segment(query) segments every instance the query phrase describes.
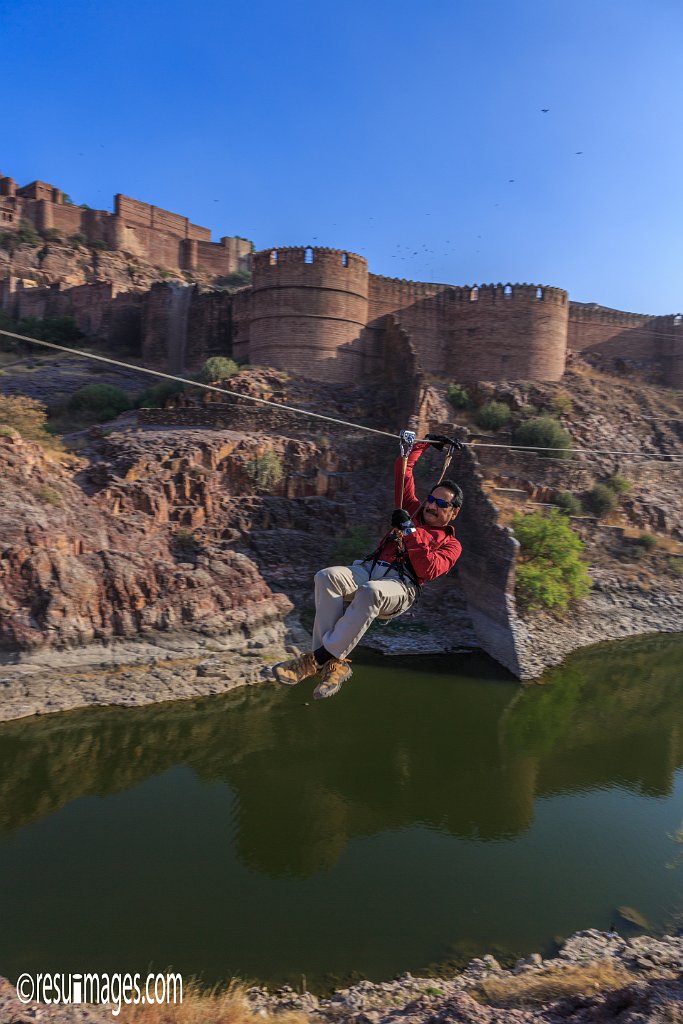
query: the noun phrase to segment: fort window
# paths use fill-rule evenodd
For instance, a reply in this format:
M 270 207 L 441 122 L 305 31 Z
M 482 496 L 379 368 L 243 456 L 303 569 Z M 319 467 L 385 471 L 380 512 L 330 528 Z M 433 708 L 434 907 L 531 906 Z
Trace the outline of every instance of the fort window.
M 270 265 L 276 265 L 278 261 L 278 254 L 277 250 L 272 250 L 270 253 Z
M 470 301 L 477 301 L 479 296 L 479 290 L 477 286 L 476 286 L 471 289 L 470 294 Z
M 308 264 L 312 264 L 314 259 L 313 249 L 310 247 L 306 247 L 304 255 L 304 262 Z
M 536 290 L 536 296 L 537 300 L 542 301 L 543 299 L 543 289 L 539 286 Z
M 509 284 L 504 287 L 504 296 L 509 299 L 512 295 L 512 288 Z
M 342 256 L 341 262 L 343 267 L 348 267 L 348 253 L 343 253 Z

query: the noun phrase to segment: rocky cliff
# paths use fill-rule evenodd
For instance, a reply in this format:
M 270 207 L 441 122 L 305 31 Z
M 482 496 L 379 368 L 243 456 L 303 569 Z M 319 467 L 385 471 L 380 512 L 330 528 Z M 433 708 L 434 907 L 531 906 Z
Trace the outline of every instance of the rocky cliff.
M 61 648 L 198 624 L 226 632 L 255 629 L 265 621 L 281 616 L 290 606 L 285 596 L 272 593 L 250 558 L 226 544 L 198 545 L 192 536 L 169 529 L 168 505 L 178 498 L 197 510 L 185 518 L 199 517 L 209 503 L 200 477 L 193 477 L 179 496 L 173 493 L 173 482 L 166 478 L 166 491 L 154 477 L 153 456 L 148 453 L 146 484 L 128 469 L 128 491 L 122 482 L 97 490 L 84 463 L 71 468 L 50 458 L 38 445 L 12 432 L 0 438 L 0 537 L 0 646 L 7 651 L 25 651 L 44 646 Z M 107 479 L 106 463 L 99 461 L 96 471 Z M 212 450 L 220 452 L 220 440 Z

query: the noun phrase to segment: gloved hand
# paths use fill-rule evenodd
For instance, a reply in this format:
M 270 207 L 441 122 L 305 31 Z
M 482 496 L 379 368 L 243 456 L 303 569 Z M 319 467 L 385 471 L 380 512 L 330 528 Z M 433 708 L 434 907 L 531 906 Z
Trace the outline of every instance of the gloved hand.
M 397 509 L 393 511 L 391 519 L 391 524 L 394 529 L 400 531 L 405 537 L 411 533 L 414 532 L 415 528 L 408 513 L 403 509 Z
M 441 451 L 447 446 L 451 452 L 459 451 L 464 449 L 464 444 L 458 440 L 444 435 L 427 434 L 426 438 L 436 450 Z

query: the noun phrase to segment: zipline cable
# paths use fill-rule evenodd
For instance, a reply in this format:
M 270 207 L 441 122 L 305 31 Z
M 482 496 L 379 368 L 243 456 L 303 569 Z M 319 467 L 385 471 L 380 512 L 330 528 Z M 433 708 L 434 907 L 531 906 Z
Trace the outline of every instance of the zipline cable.
M 186 385 L 225 395 L 232 399 L 242 399 L 299 415 L 313 418 L 395 440 L 399 440 L 399 435 L 317 413 L 308 411 L 249 395 L 227 390 L 218 386 L 196 381 L 177 375 L 170 374 L 92 353 L 87 353 L 51 342 L 22 335 L 0 329 L 1 335 L 31 344 L 35 344 L 81 358 L 94 360 L 135 372 L 174 381 Z M 586 455 L 601 455 L 639 458 L 648 460 L 665 459 L 671 461 L 683 460 L 683 455 L 603 450 L 596 449 L 529 446 L 474 441 L 462 443 L 471 448 L 496 448 L 517 451 L 576 453 Z

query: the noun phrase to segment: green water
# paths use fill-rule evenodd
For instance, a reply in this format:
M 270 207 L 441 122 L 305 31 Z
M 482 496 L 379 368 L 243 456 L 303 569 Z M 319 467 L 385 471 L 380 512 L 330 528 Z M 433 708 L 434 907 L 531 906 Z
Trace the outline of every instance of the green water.
M 616 906 L 632 905 L 658 929 L 677 927 L 683 911 L 683 844 L 674 840 L 683 819 L 683 635 L 604 646 L 577 654 L 542 685 L 523 689 L 483 656 L 365 661 L 335 700 L 312 702 L 312 684 L 243 690 L 222 697 L 136 709 L 75 712 L 0 725 L 0 973 L 13 978 L 25 971 L 143 971 L 170 967 L 212 981 L 235 974 L 270 983 L 306 977 L 310 988 L 357 971 L 374 980 L 493 950 L 516 955 L 549 948 L 555 938 L 581 928 L 620 926 Z

